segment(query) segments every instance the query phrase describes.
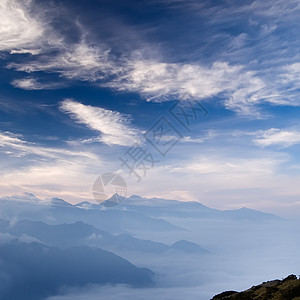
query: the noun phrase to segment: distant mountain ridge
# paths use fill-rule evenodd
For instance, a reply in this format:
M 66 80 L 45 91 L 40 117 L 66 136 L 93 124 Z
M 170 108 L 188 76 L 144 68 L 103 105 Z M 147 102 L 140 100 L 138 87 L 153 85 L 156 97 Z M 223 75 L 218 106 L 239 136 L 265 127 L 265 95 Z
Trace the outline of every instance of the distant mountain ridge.
M 204 205 L 199 202 L 193 201 L 186 201 L 188 202 L 159 198 L 147 198 L 136 195 L 133 195 L 123 200 L 119 205 L 113 207 L 96 204 L 86 201 L 72 205 L 68 202 L 59 198 L 54 198 L 41 200 L 34 195 L 28 193 L 23 196 L 13 196 L 0 198 L 0 202 L 5 200 L 16 201 L 21 201 L 27 203 L 31 201 L 32 204 L 42 204 L 55 206 L 79 208 L 87 210 L 106 211 L 124 211 L 133 212 L 156 218 L 166 216 L 204 218 L 215 218 L 245 220 L 283 220 L 279 216 L 244 207 L 232 210 L 220 210 L 211 208 Z M 105 201 L 110 203 L 110 200 L 114 198 L 114 195 L 109 199 Z M 27 199 L 30 201 L 23 201 Z
M 182 240 L 176 242 L 170 246 L 160 242 L 156 242 L 149 240 L 138 239 L 127 234 L 113 235 L 97 228 L 91 225 L 86 224 L 80 221 L 74 223 L 68 224 L 51 225 L 38 221 L 23 220 L 10 225 L 8 221 L 0 219 L 0 232 L 11 234 L 13 236 L 20 237 L 24 235 L 32 237 L 50 246 L 65 248 L 84 245 L 95 246 L 110 251 L 132 251 L 146 253 L 163 253 L 169 250 L 173 250 L 185 253 L 205 254 L 210 252 L 198 245 L 198 244 Z
M 61 199 L 56 198 L 52 199 L 40 200 L 37 197 L 32 200 L 32 196 L 27 200 L 27 195 L 22 197 L 18 196 L 6 197 L 0 198 L 0 218 L 7 219 L 15 219 L 19 220 L 26 219 L 53 224 L 72 223 L 79 221 L 89 224 L 108 232 L 113 233 L 128 233 L 129 230 L 138 228 L 142 230 L 159 231 L 182 230 L 183 229 L 168 222 L 161 218 L 152 217 L 144 213 L 126 209 L 121 207 L 113 208 L 106 208 L 100 205 L 83 203 L 82 205 L 73 205 Z
M 67 202 L 62 199 L 56 198 L 41 200 L 32 194 L 27 194 L 23 196 L 13 196 L 0 198 L 0 218 L 21 220 L 25 219 L 37 221 L 41 221 L 48 224 L 74 223 L 80 221 L 94 226 L 112 234 L 126 234 L 137 231 L 152 231 L 159 232 L 187 230 L 172 223 L 172 218 L 177 218 L 223 220 L 255 222 L 256 223 L 279 221 L 284 220 L 275 215 L 247 208 L 242 208 L 234 210 L 219 210 L 210 208 L 198 202 L 193 201 L 187 202 L 157 198 L 148 199 L 135 195 L 125 199 L 120 205 L 113 207 L 105 207 L 101 205 L 87 202 L 84 202 L 73 205 Z
M 141 213 L 146 214 L 149 216 L 156 217 L 172 216 L 184 218 L 186 217 L 193 218 L 220 218 L 224 219 L 249 220 L 249 221 L 254 220 L 258 221 L 265 220 L 283 220 L 279 216 L 244 207 L 233 210 L 219 210 L 208 207 L 199 202 L 193 201 L 183 201 L 159 198 L 145 198 L 137 195 L 133 195 L 127 198 L 124 198 L 123 202 L 118 205 L 119 209 L 124 209 Z M 97 204 L 93 204 L 86 201 L 75 205 L 75 206 L 87 209 L 98 209 Z M 110 199 L 109 199 L 104 202 L 110 203 Z M 107 205 L 109 208 L 111 205 Z
M 204 205 L 199 202 L 191 201 L 186 202 L 175 200 L 169 200 L 161 198 L 145 198 L 135 195 L 133 195 L 123 200 L 119 207 L 124 207 L 130 210 L 143 213 L 146 211 L 149 216 L 158 217 L 170 216 L 182 218 L 212 218 L 244 220 L 255 221 L 267 221 L 282 220 L 281 218 L 275 215 L 244 207 L 233 210 L 220 210 L 211 208 Z

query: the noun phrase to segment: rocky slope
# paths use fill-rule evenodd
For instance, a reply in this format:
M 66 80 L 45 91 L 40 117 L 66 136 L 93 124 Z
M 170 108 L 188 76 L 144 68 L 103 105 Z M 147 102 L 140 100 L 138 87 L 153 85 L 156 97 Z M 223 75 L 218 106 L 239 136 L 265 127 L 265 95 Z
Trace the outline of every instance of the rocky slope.
M 295 275 L 291 275 L 286 278 L 282 280 L 276 280 L 265 282 L 259 285 L 251 287 L 251 288 L 243 292 L 229 291 L 224 292 L 213 297 L 211 300 L 300 300 L 300 280 Z

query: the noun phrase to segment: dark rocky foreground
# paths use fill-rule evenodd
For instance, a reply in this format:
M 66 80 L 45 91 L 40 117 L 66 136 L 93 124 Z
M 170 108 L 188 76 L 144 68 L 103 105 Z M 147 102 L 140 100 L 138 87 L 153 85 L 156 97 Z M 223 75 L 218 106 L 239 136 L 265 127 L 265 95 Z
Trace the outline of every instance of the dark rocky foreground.
M 259 285 L 251 287 L 251 288 L 243 292 L 229 291 L 224 292 L 213 297 L 211 300 L 300 300 L 300 280 L 294 275 L 289 275 L 288 277 L 282 280 L 276 280 L 265 282 Z

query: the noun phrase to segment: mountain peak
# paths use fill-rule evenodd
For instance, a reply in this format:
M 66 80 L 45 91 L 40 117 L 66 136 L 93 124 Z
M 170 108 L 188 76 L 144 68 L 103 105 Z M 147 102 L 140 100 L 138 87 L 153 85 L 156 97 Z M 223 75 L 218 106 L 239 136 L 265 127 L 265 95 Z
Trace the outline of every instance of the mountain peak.
M 68 206 L 72 206 L 72 204 L 60 198 L 51 198 L 50 201 L 51 204 L 53 205 Z
M 189 241 L 183 240 L 179 240 L 170 246 L 170 250 L 171 249 L 182 251 L 188 253 L 199 253 L 203 254 L 205 253 L 209 253 L 209 251 L 208 251 L 197 244 Z
M 120 194 L 114 193 L 116 194 L 113 194 L 110 198 L 103 202 L 102 203 L 103 206 L 108 207 L 113 207 L 118 205 L 123 201 L 125 197 L 118 195 Z

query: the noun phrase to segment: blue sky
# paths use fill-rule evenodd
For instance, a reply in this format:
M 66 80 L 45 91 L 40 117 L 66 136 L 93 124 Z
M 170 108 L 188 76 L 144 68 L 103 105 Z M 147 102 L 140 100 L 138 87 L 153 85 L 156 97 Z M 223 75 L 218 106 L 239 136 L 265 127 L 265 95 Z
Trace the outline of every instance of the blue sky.
M 0 0 L 0 62 L 1 66 L 0 125 L 0 188 L 2 196 L 30 192 L 40 197 L 61 197 L 71 202 L 94 201 L 91 192 L 93 183 L 98 176 L 107 172 L 119 172 L 126 180 L 129 194 L 137 194 L 148 197 L 161 197 L 183 200 L 196 200 L 212 207 L 228 209 L 245 206 L 285 214 L 298 214 L 300 207 L 299 194 L 300 165 L 299 158 L 300 131 L 299 116 L 300 44 L 298 36 L 300 6 L 299 1 L 183 1 L 179 0 L 123 1 L 32 1 Z M 153 158 L 146 172 L 140 169 L 141 181 L 123 165 L 119 157 L 126 157 L 129 150 L 141 148 Z M 162 156 L 145 138 L 145 134 L 163 118 L 173 127 L 161 138 L 169 146 L 180 135 L 179 141 Z M 187 131 L 169 113 L 173 105 L 191 105 L 201 104 L 209 114 L 205 115 L 200 112 Z

